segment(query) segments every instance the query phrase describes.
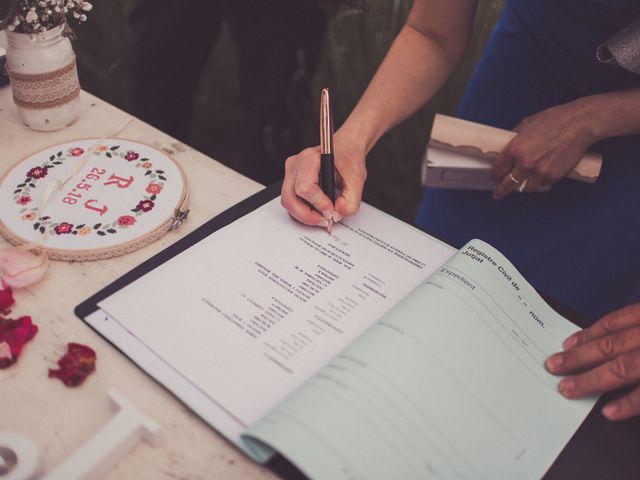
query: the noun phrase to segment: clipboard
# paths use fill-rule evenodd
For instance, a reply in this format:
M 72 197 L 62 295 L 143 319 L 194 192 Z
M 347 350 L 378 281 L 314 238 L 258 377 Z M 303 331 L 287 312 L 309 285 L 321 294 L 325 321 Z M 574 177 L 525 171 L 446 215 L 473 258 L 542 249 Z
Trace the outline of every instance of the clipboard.
M 228 413 L 210 397 L 157 355 L 146 345 L 113 319 L 104 317 L 98 303 L 217 231 L 279 196 L 282 182 L 278 182 L 245 199 L 202 225 L 192 232 L 128 272 L 77 306 L 73 311 L 77 316 L 121 352 L 224 437 L 230 438 L 224 428 L 232 429 L 233 425 L 221 426 L 216 415 Z M 640 417 L 623 423 L 613 424 L 599 414 L 599 409 L 616 395 L 605 394 L 561 453 L 544 477 L 548 479 L 565 478 L 578 473 L 585 478 L 600 478 L 604 475 L 619 478 L 635 478 L 640 464 L 637 456 L 629 454 L 629 447 L 638 444 L 637 431 L 640 426 Z M 291 479 L 306 479 L 307 477 L 284 457 L 277 454 L 264 465 L 281 477 Z M 556 310 L 584 326 L 585 321 L 562 305 L 546 297 Z M 601 462 L 601 447 L 606 444 L 607 462 Z
M 191 247 L 215 232 L 279 196 L 282 182 L 277 182 L 231 207 L 205 223 L 192 232 L 117 279 L 77 306 L 74 310 L 75 315 L 89 326 L 135 364 L 199 416 L 215 430 L 238 447 L 244 449 L 239 440 L 239 431 L 244 428 L 239 422 L 235 422 L 232 415 L 201 389 L 189 380 L 119 322 L 98 307 L 98 303 Z M 286 472 L 297 471 L 292 465 L 275 457 L 269 463 L 283 464 Z
M 206 222 L 195 230 L 168 247 L 134 268 L 77 306 L 74 310 L 75 315 L 82 320 L 99 309 L 97 304 L 101 301 L 172 258 L 196 244 L 216 231 L 230 224 L 270 201 L 279 196 L 281 188 L 281 182 L 277 182 L 238 203 Z

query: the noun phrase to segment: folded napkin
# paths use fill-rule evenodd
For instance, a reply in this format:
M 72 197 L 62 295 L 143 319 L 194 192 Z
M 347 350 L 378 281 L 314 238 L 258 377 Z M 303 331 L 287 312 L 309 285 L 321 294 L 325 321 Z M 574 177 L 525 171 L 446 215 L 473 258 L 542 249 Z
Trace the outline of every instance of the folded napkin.
M 640 75 L 640 18 L 638 18 L 630 24 L 597 48 L 596 55 L 599 61 L 609 64 L 617 65 L 636 74 Z

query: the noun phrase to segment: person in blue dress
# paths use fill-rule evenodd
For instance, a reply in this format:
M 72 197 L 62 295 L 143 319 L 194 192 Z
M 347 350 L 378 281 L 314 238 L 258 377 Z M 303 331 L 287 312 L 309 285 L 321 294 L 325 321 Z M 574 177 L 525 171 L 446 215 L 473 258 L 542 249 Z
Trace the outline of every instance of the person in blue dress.
M 640 382 L 640 303 L 622 308 L 640 299 L 640 77 L 618 66 L 598 62 L 595 49 L 640 15 L 640 0 L 507 0 L 502 16 L 469 83 L 458 112 L 459 117 L 519 132 L 497 159 L 493 171 L 499 183 L 494 192 L 427 189 L 416 221 L 419 226 L 459 247 L 474 237 L 484 240 L 501 250 L 535 287 L 570 306 L 597 323 L 565 341 L 565 350 L 548 358 L 546 366 L 553 373 L 562 374 L 587 369 L 585 373 L 564 378 L 558 387 L 567 398 L 576 398 Z M 336 172 L 342 191 L 334 205 L 318 186 L 319 147 L 308 148 L 287 160 L 281 202 L 292 216 L 305 224 L 324 226 L 330 217 L 337 220 L 357 213 L 366 176 L 365 155 L 385 132 L 420 108 L 442 86 L 466 52 L 478 1 L 472 0 L 415 0 L 408 19 L 359 102 L 334 138 Z M 594 185 L 564 179 L 588 149 L 602 153 L 604 161 L 601 176 Z M 617 420 L 640 414 L 640 386 L 605 406 L 603 412 L 609 419 Z M 552 185 L 549 192 L 537 193 L 538 187 Z

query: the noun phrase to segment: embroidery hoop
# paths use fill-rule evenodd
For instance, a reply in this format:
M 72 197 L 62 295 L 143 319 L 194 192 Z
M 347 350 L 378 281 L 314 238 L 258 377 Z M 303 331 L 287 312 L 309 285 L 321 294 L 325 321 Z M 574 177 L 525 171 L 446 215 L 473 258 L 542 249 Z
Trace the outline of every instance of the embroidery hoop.
M 139 235 L 122 242 L 109 242 L 105 245 L 85 248 L 63 248 L 47 246 L 47 240 L 35 250 L 44 253 L 52 260 L 79 261 L 89 261 L 115 257 L 137 250 L 155 241 L 170 230 L 178 228 L 187 217 L 188 187 L 187 178 L 183 169 L 172 157 L 154 146 L 140 141 L 126 138 L 110 137 L 100 142 L 102 146 L 116 143 L 133 146 L 139 146 L 139 151 L 153 153 L 152 161 L 159 159 L 172 167 L 177 175 L 172 178 L 175 202 L 163 202 L 159 215 L 154 212 L 155 217 L 161 216 L 153 224 L 141 230 Z M 14 201 L 15 187 L 13 180 L 19 169 L 31 171 L 34 161 L 39 158 L 50 158 L 57 155 L 53 152 L 68 151 L 70 145 L 92 146 L 101 139 L 89 137 L 52 145 L 39 150 L 23 158 L 10 167 L 0 178 L 0 201 L 11 206 L 0 210 L 0 234 L 14 245 L 24 245 L 43 237 L 37 234 L 35 238 L 28 238 L 15 231 L 7 224 L 9 216 L 17 214 L 12 207 L 21 206 Z M 92 163 L 90 160 L 64 190 L 56 193 L 51 197 L 61 198 L 64 191 L 68 190 L 82 178 L 82 172 L 91 167 Z M 43 210 L 40 215 L 49 208 L 50 199 Z M 106 234 L 102 238 L 118 238 Z M 11 184 L 6 183 L 11 180 Z

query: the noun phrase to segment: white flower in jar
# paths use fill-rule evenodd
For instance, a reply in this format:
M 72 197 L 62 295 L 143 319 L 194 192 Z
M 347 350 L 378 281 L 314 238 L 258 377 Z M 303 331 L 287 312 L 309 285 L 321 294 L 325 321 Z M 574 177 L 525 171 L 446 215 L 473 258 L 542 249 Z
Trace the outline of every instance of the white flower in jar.
M 27 13 L 25 17 L 25 19 L 27 23 L 36 23 L 38 20 L 38 15 L 35 10 L 35 7 L 32 7 Z

